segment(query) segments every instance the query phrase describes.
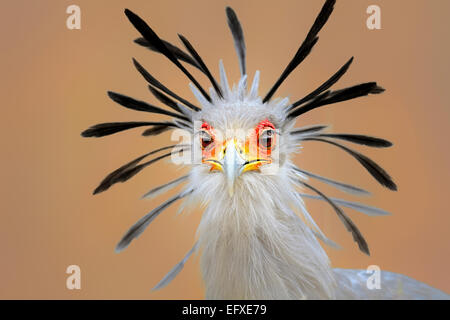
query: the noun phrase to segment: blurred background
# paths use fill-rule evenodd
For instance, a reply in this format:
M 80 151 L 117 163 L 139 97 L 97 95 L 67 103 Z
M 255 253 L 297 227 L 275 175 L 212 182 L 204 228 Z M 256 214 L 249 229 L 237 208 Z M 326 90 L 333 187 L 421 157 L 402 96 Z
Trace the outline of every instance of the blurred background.
M 141 130 L 133 130 L 100 139 L 80 138 L 80 132 L 94 124 L 102 122 L 152 120 L 155 116 L 124 109 L 107 98 L 106 91 L 112 90 L 157 104 L 147 89 L 146 83 L 132 66 L 131 58 L 135 57 L 158 79 L 180 95 L 193 100 L 186 78 L 166 59 L 133 43 L 138 34 L 123 15 L 125 6 L 145 19 L 161 37 L 180 46 L 176 33 L 181 33 L 192 42 L 214 74 L 218 75 L 218 61 L 223 58 L 230 80 L 237 81 L 239 72 L 232 39 L 227 26 L 224 9 L 228 5 L 235 9 L 243 25 L 247 46 L 248 72 L 252 79 L 256 69 L 261 71 L 260 94 L 266 93 L 295 53 L 321 8 L 322 1 L 200 0 L 191 1 L 119 0 L 28 1 L 18 0 L 1 3 L 0 35 L 2 40 L 0 89 L 2 93 L 1 158 L 0 271 L 0 299 L 203 299 L 204 295 L 197 255 L 191 259 L 177 278 L 165 289 L 155 292 L 149 291 L 191 248 L 202 212 L 177 215 L 176 205 L 157 218 L 139 238 L 120 254 L 113 253 L 116 243 L 134 222 L 165 199 L 167 195 L 151 200 L 138 200 L 146 191 L 177 176 L 180 172 L 168 162 L 161 162 L 149 168 L 125 184 L 116 185 L 106 192 L 93 197 L 92 191 L 108 173 L 149 150 L 166 145 L 170 135 L 166 133 L 155 138 L 141 137 Z M 308 201 L 309 211 L 328 236 L 342 245 L 342 250 L 326 249 L 334 267 L 364 269 L 374 264 L 385 270 L 402 273 L 450 293 L 449 265 L 450 261 L 450 204 L 447 197 L 450 189 L 450 153 L 448 145 L 450 112 L 448 18 L 450 1 L 426 1 L 348 0 L 339 1 L 313 52 L 277 91 L 278 95 L 298 99 L 326 80 L 353 55 L 355 60 L 349 71 L 334 88 L 340 88 L 367 81 L 376 81 L 388 90 L 384 94 L 346 102 L 311 112 L 297 122 L 299 126 L 320 123 L 331 124 L 334 132 L 357 133 L 379 136 L 394 141 L 394 148 L 373 150 L 365 147 L 357 148 L 378 162 L 395 178 L 400 190 L 392 193 L 378 185 L 356 161 L 336 148 L 322 144 L 306 144 L 296 159 L 298 165 L 307 170 L 370 189 L 374 195 L 362 201 L 392 212 L 392 216 L 372 217 L 347 210 L 368 241 L 372 253 L 369 258 L 361 253 L 332 210 L 324 204 Z M 81 290 L 67 290 L 65 269 L 73 263 L 81 267 Z M 373 3 L 381 7 L 382 30 L 368 30 L 366 8 Z M 81 30 L 68 30 L 66 8 L 73 3 L 81 7 Z M 192 70 L 205 86 L 208 81 Z M 331 196 L 339 194 L 322 186 Z

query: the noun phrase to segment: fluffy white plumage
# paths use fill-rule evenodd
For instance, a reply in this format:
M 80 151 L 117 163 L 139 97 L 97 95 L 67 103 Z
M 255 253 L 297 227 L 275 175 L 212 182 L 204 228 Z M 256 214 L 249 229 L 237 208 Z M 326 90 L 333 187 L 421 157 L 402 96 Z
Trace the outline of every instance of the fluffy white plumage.
M 293 208 L 301 208 L 306 212 L 302 201 L 295 188 L 289 155 L 299 145 L 289 134 L 292 123 L 285 126 L 285 111 L 289 101 L 284 100 L 263 104 L 261 98 L 257 96 L 258 76 L 256 76 L 249 94 L 243 84 L 245 80 L 241 80 L 234 90 L 228 91 L 228 83 L 221 83 L 225 99 L 213 99 L 213 104 L 202 105 L 202 111 L 196 114 L 198 122 L 206 121 L 219 131 L 233 134 L 234 129 L 251 130 L 262 120 L 269 119 L 280 130 L 277 157 L 274 161 L 279 164 L 279 168 L 273 174 L 256 171 L 246 172 L 236 180 L 234 193 L 231 197 L 226 189 L 227 183 L 222 172 L 211 172 L 208 164 L 201 164 L 192 168 L 188 189 L 193 188 L 194 192 L 188 201 L 197 201 L 205 208 L 198 231 L 199 247 L 202 252 L 201 266 L 206 288 L 207 298 L 220 299 L 279 299 L 326 298 L 334 296 L 333 289 L 334 283 L 328 259 L 325 253 L 311 231 L 296 214 Z M 226 74 L 221 63 L 221 73 Z

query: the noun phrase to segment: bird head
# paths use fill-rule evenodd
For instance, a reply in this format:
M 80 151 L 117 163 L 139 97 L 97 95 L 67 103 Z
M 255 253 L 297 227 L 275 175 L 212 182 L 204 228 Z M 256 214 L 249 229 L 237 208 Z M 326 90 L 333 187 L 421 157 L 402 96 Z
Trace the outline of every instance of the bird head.
M 212 94 L 212 103 L 205 103 L 194 121 L 194 140 L 193 147 L 197 155 L 196 160 L 200 165 L 203 173 L 202 179 L 207 179 L 211 176 L 222 175 L 221 180 L 230 196 L 233 196 L 239 182 L 249 176 L 255 179 L 262 175 L 275 175 L 286 158 L 287 151 L 284 146 L 288 139 L 283 139 L 283 133 L 285 117 L 283 111 L 286 107 L 288 101 L 284 100 L 273 103 L 263 104 L 261 98 L 257 96 L 258 72 L 251 88 L 253 95 L 247 94 L 245 86 L 238 87 L 233 91 L 223 91 L 226 98 L 219 98 Z M 221 72 L 223 75 L 225 71 L 221 63 Z M 229 86 L 222 83 L 223 89 Z
M 206 164 L 210 166 L 210 171 L 221 171 L 225 175 L 227 185 L 230 195 L 233 195 L 234 183 L 237 178 L 246 172 L 253 171 L 260 171 L 261 166 L 270 165 L 274 162 L 272 155 L 272 149 L 276 149 L 276 132 L 273 124 L 265 118 L 252 129 L 243 131 L 238 129 L 229 131 L 225 134 L 221 134 L 206 122 L 203 123 L 199 133 L 199 142 L 201 147 L 202 157 L 202 163 Z

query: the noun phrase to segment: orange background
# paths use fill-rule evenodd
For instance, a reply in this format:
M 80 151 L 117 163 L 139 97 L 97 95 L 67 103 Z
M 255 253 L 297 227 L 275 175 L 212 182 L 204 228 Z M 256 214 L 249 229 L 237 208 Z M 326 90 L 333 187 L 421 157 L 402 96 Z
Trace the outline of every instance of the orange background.
M 247 45 L 249 75 L 261 69 L 261 93 L 266 93 L 296 51 L 320 9 L 321 1 L 137 1 L 49 1 L 19 1 L 2 1 L 1 40 L 2 133 L 0 137 L 2 146 L 0 240 L 0 298 L 85 299 L 133 298 L 138 299 L 195 299 L 204 297 L 197 256 L 189 261 L 179 276 L 166 289 L 156 292 L 149 291 L 190 249 L 201 213 L 175 216 L 176 207 L 172 207 L 154 221 L 142 236 L 120 254 L 113 253 L 116 243 L 132 224 L 167 197 L 163 196 L 153 200 L 138 200 L 150 188 L 177 176 L 178 171 L 168 162 L 156 164 L 125 184 L 120 184 L 97 196 L 90 194 L 106 174 L 146 151 L 165 145 L 169 138 L 167 133 L 155 138 L 140 137 L 141 130 L 134 130 L 101 139 L 82 139 L 79 132 L 94 124 L 111 121 L 152 120 L 154 116 L 120 108 L 106 97 L 106 90 L 112 90 L 157 104 L 147 90 L 145 82 L 132 66 L 131 57 L 135 57 L 162 82 L 181 95 L 193 100 L 186 78 L 163 57 L 147 51 L 131 42 L 138 35 L 122 12 L 126 6 L 144 18 L 163 38 L 178 44 L 177 31 L 189 38 L 216 76 L 218 60 L 223 58 L 230 79 L 236 81 L 239 71 L 224 12 L 226 4 L 234 8 L 243 24 Z M 362 201 L 393 212 L 389 217 L 371 217 L 347 210 L 368 240 L 372 254 L 369 258 L 361 253 L 329 207 L 311 201 L 308 208 L 328 236 L 343 245 L 343 250 L 327 250 L 335 267 L 364 268 L 374 263 L 383 269 L 402 273 L 450 292 L 449 268 L 450 176 L 448 168 L 450 154 L 448 146 L 450 110 L 448 20 L 450 1 L 426 1 L 348 0 L 338 2 L 332 17 L 320 34 L 320 40 L 309 57 L 284 83 L 276 94 L 299 98 L 323 82 L 354 54 L 355 62 L 336 88 L 375 80 L 388 90 L 382 95 L 343 103 L 311 112 L 297 124 L 331 123 L 335 132 L 371 134 L 392 140 L 396 145 L 387 151 L 358 147 L 389 171 L 399 186 L 397 194 L 382 188 L 348 155 L 327 145 L 308 143 L 296 162 L 305 169 L 368 188 L 374 195 Z M 373 3 L 382 8 L 382 30 L 369 31 L 366 27 L 366 8 Z M 66 267 L 72 264 L 80 265 L 82 274 L 82 290 L 66 290 Z M 66 7 L 75 3 L 81 7 L 82 30 L 66 29 Z M 192 71 L 205 86 L 208 82 L 196 71 Z M 330 195 L 341 195 L 319 184 Z

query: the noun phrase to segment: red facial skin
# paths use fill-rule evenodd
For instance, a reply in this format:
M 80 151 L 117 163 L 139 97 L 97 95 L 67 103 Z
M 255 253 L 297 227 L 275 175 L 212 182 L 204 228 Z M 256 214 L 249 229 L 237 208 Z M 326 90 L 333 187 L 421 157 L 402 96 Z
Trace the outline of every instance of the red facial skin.
M 202 158 L 204 159 L 208 159 L 213 158 L 215 154 L 215 150 L 214 146 L 216 145 L 216 138 L 214 133 L 214 129 L 207 123 L 203 122 L 201 129 L 211 136 L 211 143 L 207 146 L 203 145 L 202 140 L 201 139 L 200 144 L 202 148 Z
M 271 128 L 275 130 L 275 128 L 273 124 L 267 119 L 261 121 L 255 128 L 256 133 L 258 134 L 263 130 L 267 128 Z
M 264 158 L 266 158 L 270 157 L 271 151 L 272 148 L 275 143 L 275 136 L 272 137 L 272 141 L 271 146 L 272 147 L 266 148 L 260 145 L 260 137 L 263 132 L 268 129 L 270 129 L 275 130 L 275 126 L 267 119 L 266 119 L 262 121 L 254 128 L 254 133 L 250 135 L 251 141 L 251 145 L 253 145 L 257 147 L 255 148 L 251 148 L 250 146 L 249 153 L 255 155 L 256 153 L 258 157 L 260 156 Z
M 213 128 L 206 122 L 202 122 L 204 123 L 202 124 L 201 128 L 206 130 L 209 131 Z

